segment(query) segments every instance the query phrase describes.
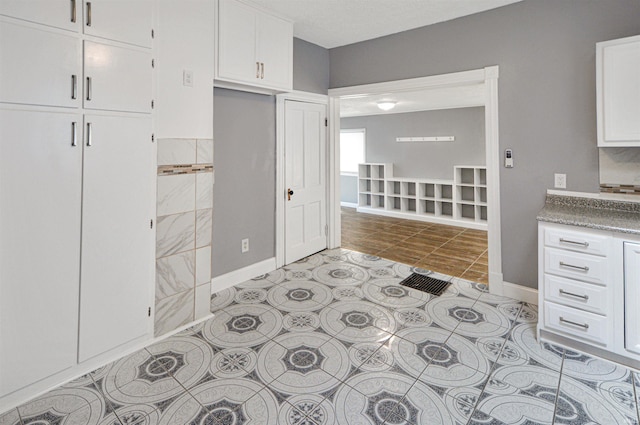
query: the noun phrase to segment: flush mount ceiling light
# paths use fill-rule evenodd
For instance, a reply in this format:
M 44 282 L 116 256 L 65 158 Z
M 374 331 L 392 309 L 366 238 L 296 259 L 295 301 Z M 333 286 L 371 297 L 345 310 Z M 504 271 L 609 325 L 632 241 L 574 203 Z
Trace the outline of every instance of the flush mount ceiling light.
M 396 102 L 392 101 L 381 101 L 377 103 L 378 108 L 384 111 L 388 111 L 392 109 L 396 106 Z

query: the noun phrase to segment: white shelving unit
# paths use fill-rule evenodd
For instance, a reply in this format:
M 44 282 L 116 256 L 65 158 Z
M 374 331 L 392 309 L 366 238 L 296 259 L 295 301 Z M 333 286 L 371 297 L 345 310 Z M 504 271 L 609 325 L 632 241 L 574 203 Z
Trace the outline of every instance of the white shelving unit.
M 362 212 L 459 226 L 483 230 L 487 228 L 486 166 L 454 166 L 454 180 L 421 179 L 393 177 L 393 163 L 365 163 L 359 164 L 358 187 L 358 212 Z
M 392 178 L 392 164 L 378 163 L 369 163 L 367 164 L 359 164 L 358 181 L 358 207 L 362 206 L 371 209 L 385 209 L 385 178 Z
M 476 222 L 486 222 L 487 218 L 487 197 L 486 174 L 486 167 L 470 166 L 454 166 L 454 179 L 456 194 L 456 220 Z

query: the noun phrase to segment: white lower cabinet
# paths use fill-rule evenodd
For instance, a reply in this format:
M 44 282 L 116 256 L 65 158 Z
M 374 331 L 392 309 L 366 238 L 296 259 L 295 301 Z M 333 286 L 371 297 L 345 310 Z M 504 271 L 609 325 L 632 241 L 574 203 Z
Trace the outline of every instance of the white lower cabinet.
M 576 341 L 578 350 L 588 350 L 584 347 L 594 347 L 595 354 L 635 366 L 640 362 L 640 311 L 638 307 L 640 299 L 640 236 L 559 224 L 539 222 L 539 311 L 538 334 L 542 339 L 571 346 L 571 341 Z
M 82 179 L 82 152 L 81 137 L 82 115 L 77 113 L 55 113 L 4 109 L 0 106 L 0 397 L 75 365 L 77 360 L 78 316 Z M 78 143 L 73 147 L 75 127 Z
M 624 281 L 625 303 L 625 320 L 626 324 L 625 341 L 625 348 L 633 353 L 640 354 L 640 256 L 640 243 L 624 242 Z
M 79 361 L 83 361 L 129 341 L 146 335 L 150 329 L 149 307 L 150 293 L 154 270 L 154 233 L 151 228 L 150 218 L 154 216 L 153 205 L 153 195 L 155 188 L 150 116 L 132 117 L 86 114 L 85 121 L 83 191 L 82 254 Z

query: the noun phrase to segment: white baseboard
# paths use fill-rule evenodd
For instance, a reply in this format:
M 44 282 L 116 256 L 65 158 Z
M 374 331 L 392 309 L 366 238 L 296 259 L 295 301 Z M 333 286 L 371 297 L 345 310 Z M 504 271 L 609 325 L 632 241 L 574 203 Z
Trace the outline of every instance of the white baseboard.
M 538 290 L 536 289 L 523 286 L 508 282 L 503 282 L 502 286 L 503 290 L 503 296 L 513 298 L 520 301 L 536 305 L 538 304 Z
M 345 202 L 341 201 L 340 203 L 341 207 L 357 208 L 358 204 L 356 203 L 349 202 Z
M 211 284 L 211 290 L 212 294 L 235 285 L 251 279 L 257 276 L 271 272 L 277 268 L 275 257 L 268 259 L 222 275 L 212 279 Z

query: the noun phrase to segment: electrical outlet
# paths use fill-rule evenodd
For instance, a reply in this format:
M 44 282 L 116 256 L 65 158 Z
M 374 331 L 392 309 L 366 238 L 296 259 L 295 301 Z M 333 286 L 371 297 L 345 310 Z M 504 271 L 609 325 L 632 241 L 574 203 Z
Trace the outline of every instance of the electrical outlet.
M 193 72 L 194 71 L 185 69 L 184 71 L 183 69 L 183 86 L 189 87 L 193 87 Z
M 249 251 L 249 239 L 243 239 L 241 242 L 241 252 L 244 253 L 245 253 Z
M 555 175 L 554 173 L 554 187 L 560 189 L 566 189 L 566 174 L 560 174 L 556 173 Z

